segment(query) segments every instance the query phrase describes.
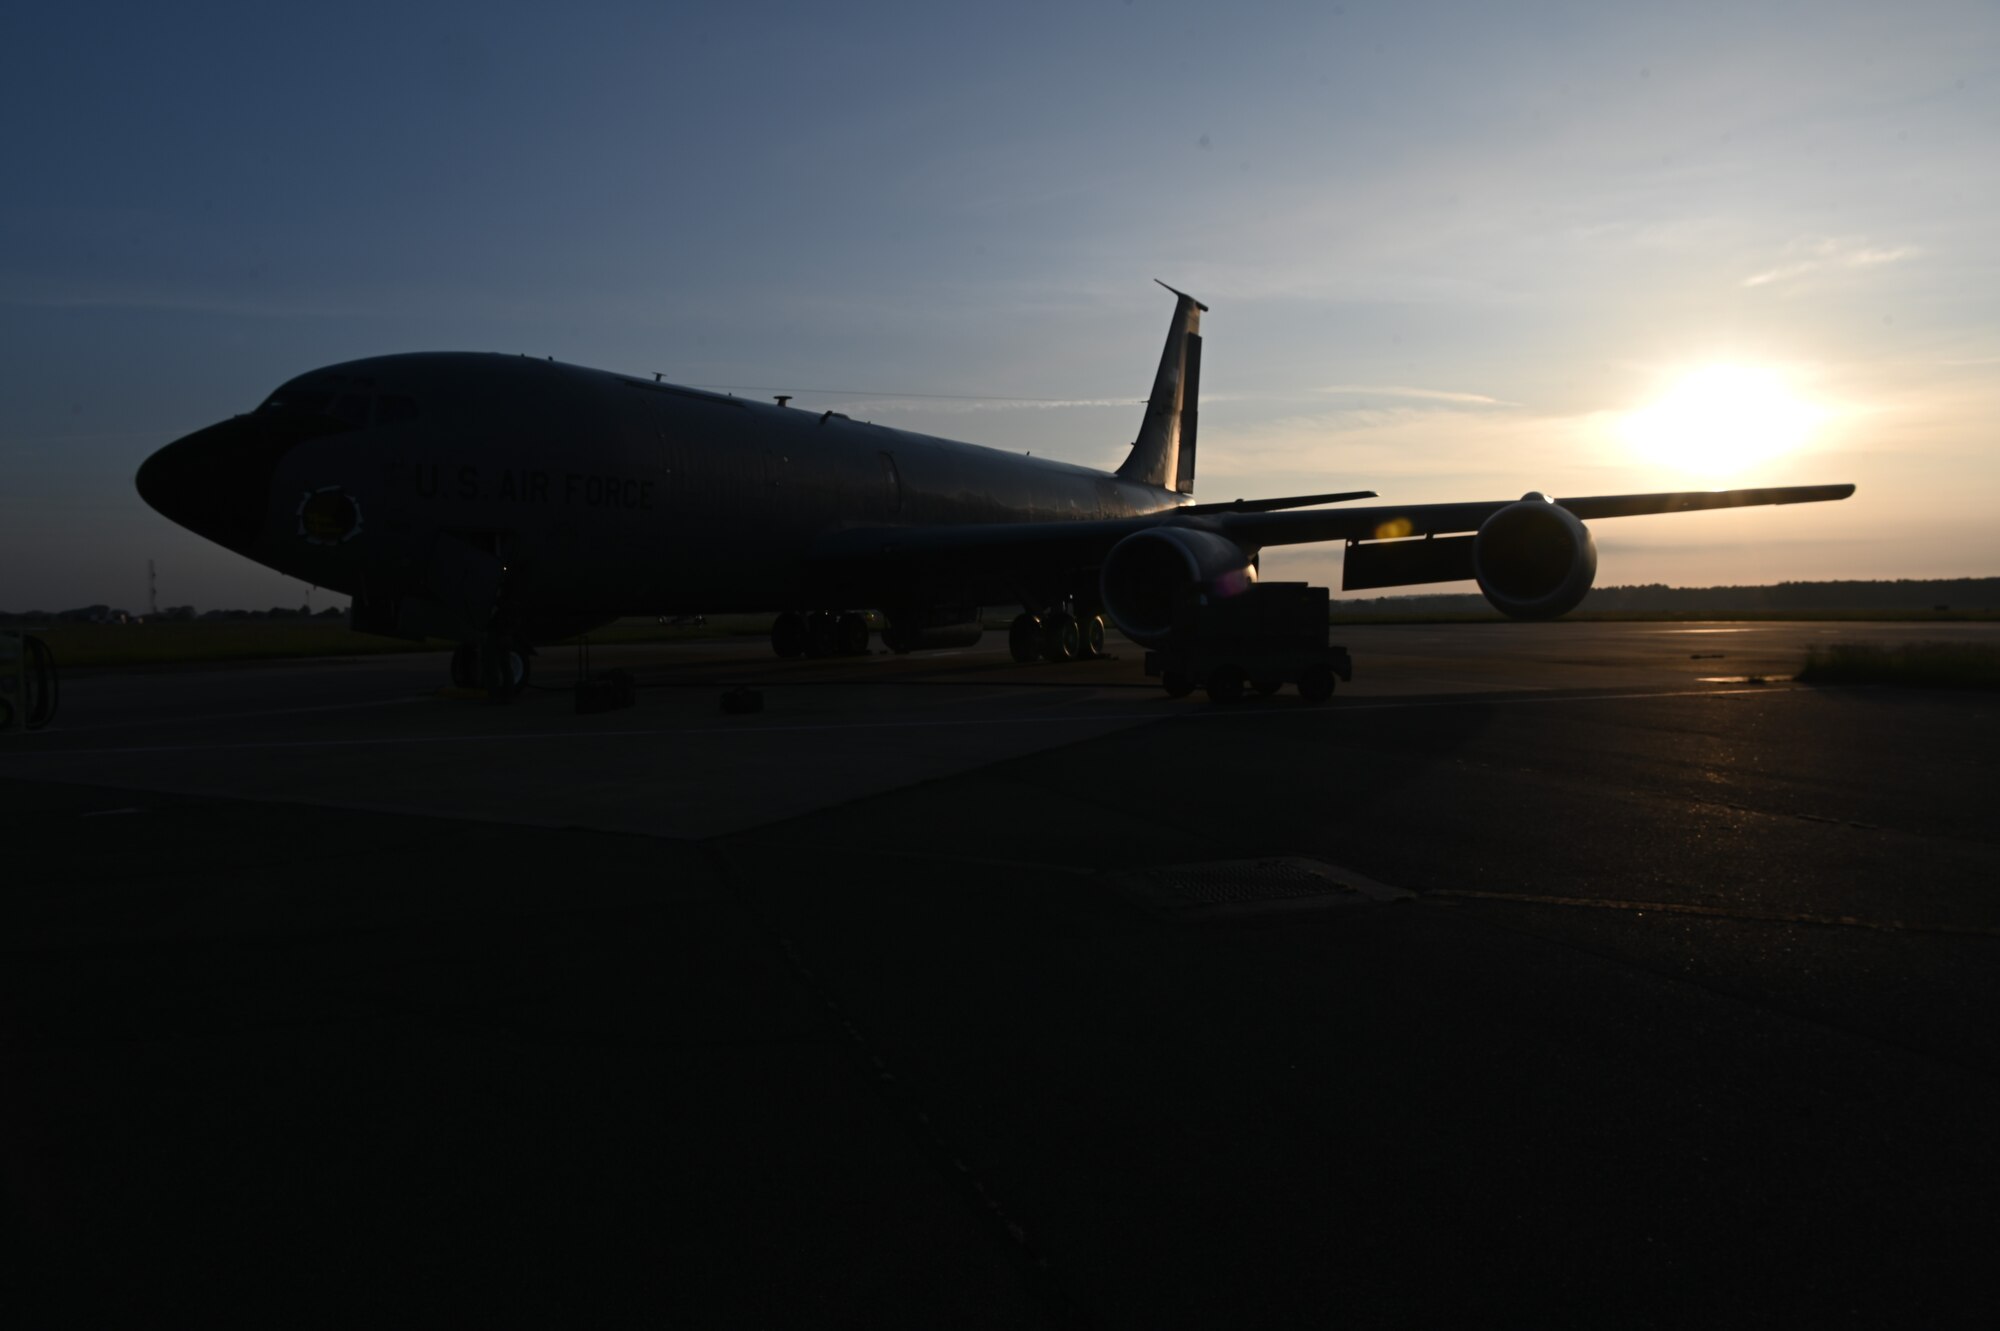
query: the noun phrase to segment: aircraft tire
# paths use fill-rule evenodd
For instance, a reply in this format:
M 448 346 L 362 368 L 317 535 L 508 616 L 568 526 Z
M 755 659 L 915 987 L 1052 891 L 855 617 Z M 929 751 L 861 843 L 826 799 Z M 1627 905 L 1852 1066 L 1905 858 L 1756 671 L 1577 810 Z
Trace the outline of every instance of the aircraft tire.
M 775 618 L 771 632 L 772 646 L 776 655 L 785 659 L 797 658 L 805 653 L 808 643 L 807 627 L 804 617 L 797 612 L 783 612 Z
M 1057 611 L 1046 617 L 1043 622 L 1043 640 L 1044 652 L 1048 660 L 1057 663 L 1069 662 L 1077 659 L 1079 652 L 1079 632 L 1077 622 L 1074 617 L 1065 612 Z
M 1255 693 L 1261 696 L 1270 696 L 1280 691 L 1283 686 L 1284 681 L 1278 677 L 1252 677 L 1250 684 Z
M 1031 614 L 1023 613 L 1011 622 L 1009 630 L 1009 648 L 1012 659 L 1018 664 L 1027 664 L 1039 660 L 1043 653 L 1042 624 L 1039 618 Z
M 1168 696 L 1176 699 L 1185 697 L 1192 693 L 1195 686 L 1193 680 L 1182 672 L 1169 670 L 1162 674 L 1162 684 Z
M 1104 641 L 1105 625 L 1101 615 L 1089 615 L 1082 618 L 1079 623 L 1080 655 L 1087 660 L 1104 657 Z
M 1232 666 L 1219 666 L 1210 673 L 1205 685 L 1206 692 L 1211 703 L 1217 705 L 1227 705 L 1239 702 L 1243 695 L 1246 681 L 1240 668 Z
M 807 635 L 806 655 L 814 657 L 824 657 L 838 654 L 838 621 L 836 616 L 830 612 L 816 611 L 806 615 Z
M 1328 701 L 1335 691 L 1335 676 L 1331 669 L 1323 666 L 1308 669 L 1296 684 L 1301 698 L 1306 704 L 1319 704 Z
M 870 631 L 866 618 L 858 612 L 845 612 L 838 617 L 837 634 L 839 650 L 843 655 L 866 655 L 869 649 Z
M 450 661 L 449 673 L 452 686 L 461 689 L 470 689 L 478 686 L 478 678 L 476 648 L 469 644 L 461 644 L 454 648 Z

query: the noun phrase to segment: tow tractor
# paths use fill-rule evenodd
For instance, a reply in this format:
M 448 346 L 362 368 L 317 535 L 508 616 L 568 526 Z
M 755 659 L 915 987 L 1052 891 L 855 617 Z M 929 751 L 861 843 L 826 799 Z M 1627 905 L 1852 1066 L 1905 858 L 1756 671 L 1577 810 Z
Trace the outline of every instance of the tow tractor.
M 1195 587 L 1183 589 L 1175 599 L 1172 634 L 1165 645 L 1145 653 L 1145 674 L 1159 678 L 1170 697 L 1181 697 L 1202 686 L 1212 703 L 1225 704 L 1240 700 L 1247 688 L 1268 696 L 1291 682 L 1306 703 L 1322 703 L 1333 695 L 1336 679 L 1352 682 L 1352 662 L 1346 647 L 1329 644 L 1329 589 L 1300 583 L 1257 583 L 1236 594 L 1223 596 Z

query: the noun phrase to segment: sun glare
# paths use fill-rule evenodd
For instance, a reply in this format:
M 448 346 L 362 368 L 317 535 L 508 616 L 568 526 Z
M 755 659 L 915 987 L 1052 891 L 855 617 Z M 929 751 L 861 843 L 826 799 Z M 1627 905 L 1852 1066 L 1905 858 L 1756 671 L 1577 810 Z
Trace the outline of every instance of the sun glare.
M 1777 370 L 1717 363 L 1685 373 L 1663 396 L 1623 417 L 1622 432 L 1630 449 L 1644 460 L 1704 478 L 1721 479 L 1803 447 L 1826 414 L 1823 409 L 1800 397 Z

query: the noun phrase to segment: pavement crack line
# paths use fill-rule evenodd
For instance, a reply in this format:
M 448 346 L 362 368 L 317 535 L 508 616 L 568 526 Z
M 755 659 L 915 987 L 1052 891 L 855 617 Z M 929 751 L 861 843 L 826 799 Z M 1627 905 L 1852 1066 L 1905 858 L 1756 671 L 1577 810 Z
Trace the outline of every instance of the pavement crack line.
M 1003 1242 L 1028 1291 L 1059 1326 L 1074 1327 L 1095 1325 L 1054 1263 L 978 1172 L 948 1143 L 935 1116 L 919 1098 L 909 1082 L 899 1078 L 874 1041 L 843 1006 L 830 981 L 813 968 L 771 910 L 757 898 L 729 851 L 711 843 L 708 848 L 731 895 L 741 902 L 781 956 L 797 983 L 821 1003 L 859 1071 L 897 1112 L 937 1174 L 972 1210 L 983 1228 Z
M 1577 908 L 1660 913 L 1768 922 L 1955 936 L 2000 938 L 2000 927 L 1969 925 L 1946 925 L 1897 920 L 1871 920 L 1854 916 L 1772 911 L 1683 903 L 1580 897 L 1467 889 L 1433 889 L 1420 894 L 1426 898 L 1478 900 Z

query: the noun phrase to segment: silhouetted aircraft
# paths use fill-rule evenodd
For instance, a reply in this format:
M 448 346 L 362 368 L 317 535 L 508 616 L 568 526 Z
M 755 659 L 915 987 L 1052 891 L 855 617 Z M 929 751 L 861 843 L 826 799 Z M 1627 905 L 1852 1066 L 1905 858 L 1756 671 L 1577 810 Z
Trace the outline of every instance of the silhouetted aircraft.
M 1068 659 L 1100 648 L 1104 614 L 1139 644 L 1167 637 L 1177 596 L 1193 585 L 1215 598 L 1249 587 L 1264 546 L 1344 540 L 1346 589 L 1474 579 L 1493 606 L 1514 618 L 1550 618 L 1575 607 L 1591 586 L 1598 558 L 1585 519 L 1846 498 L 1851 485 L 1411 505 L 1317 506 L 1376 497 L 1368 491 L 1201 504 L 1193 500 L 1204 304 L 1169 287 L 1178 300 L 1138 436 L 1115 473 L 1008 452 L 632 376 L 501 354 L 412 353 L 341 363 L 291 379 L 256 409 L 167 444 L 139 468 L 138 491 L 160 513 L 221 545 L 296 578 L 348 594 L 357 631 L 460 641 L 454 677 L 518 680 L 532 646 L 582 633 L 620 617 L 785 609 L 773 624 L 778 654 L 866 651 L 870 629 L 861 607 L 884 613 L 884 640 L 898 651 L 976 639 L 981 606 L 1020 605 L 1009 639 L 1017 659 Z

